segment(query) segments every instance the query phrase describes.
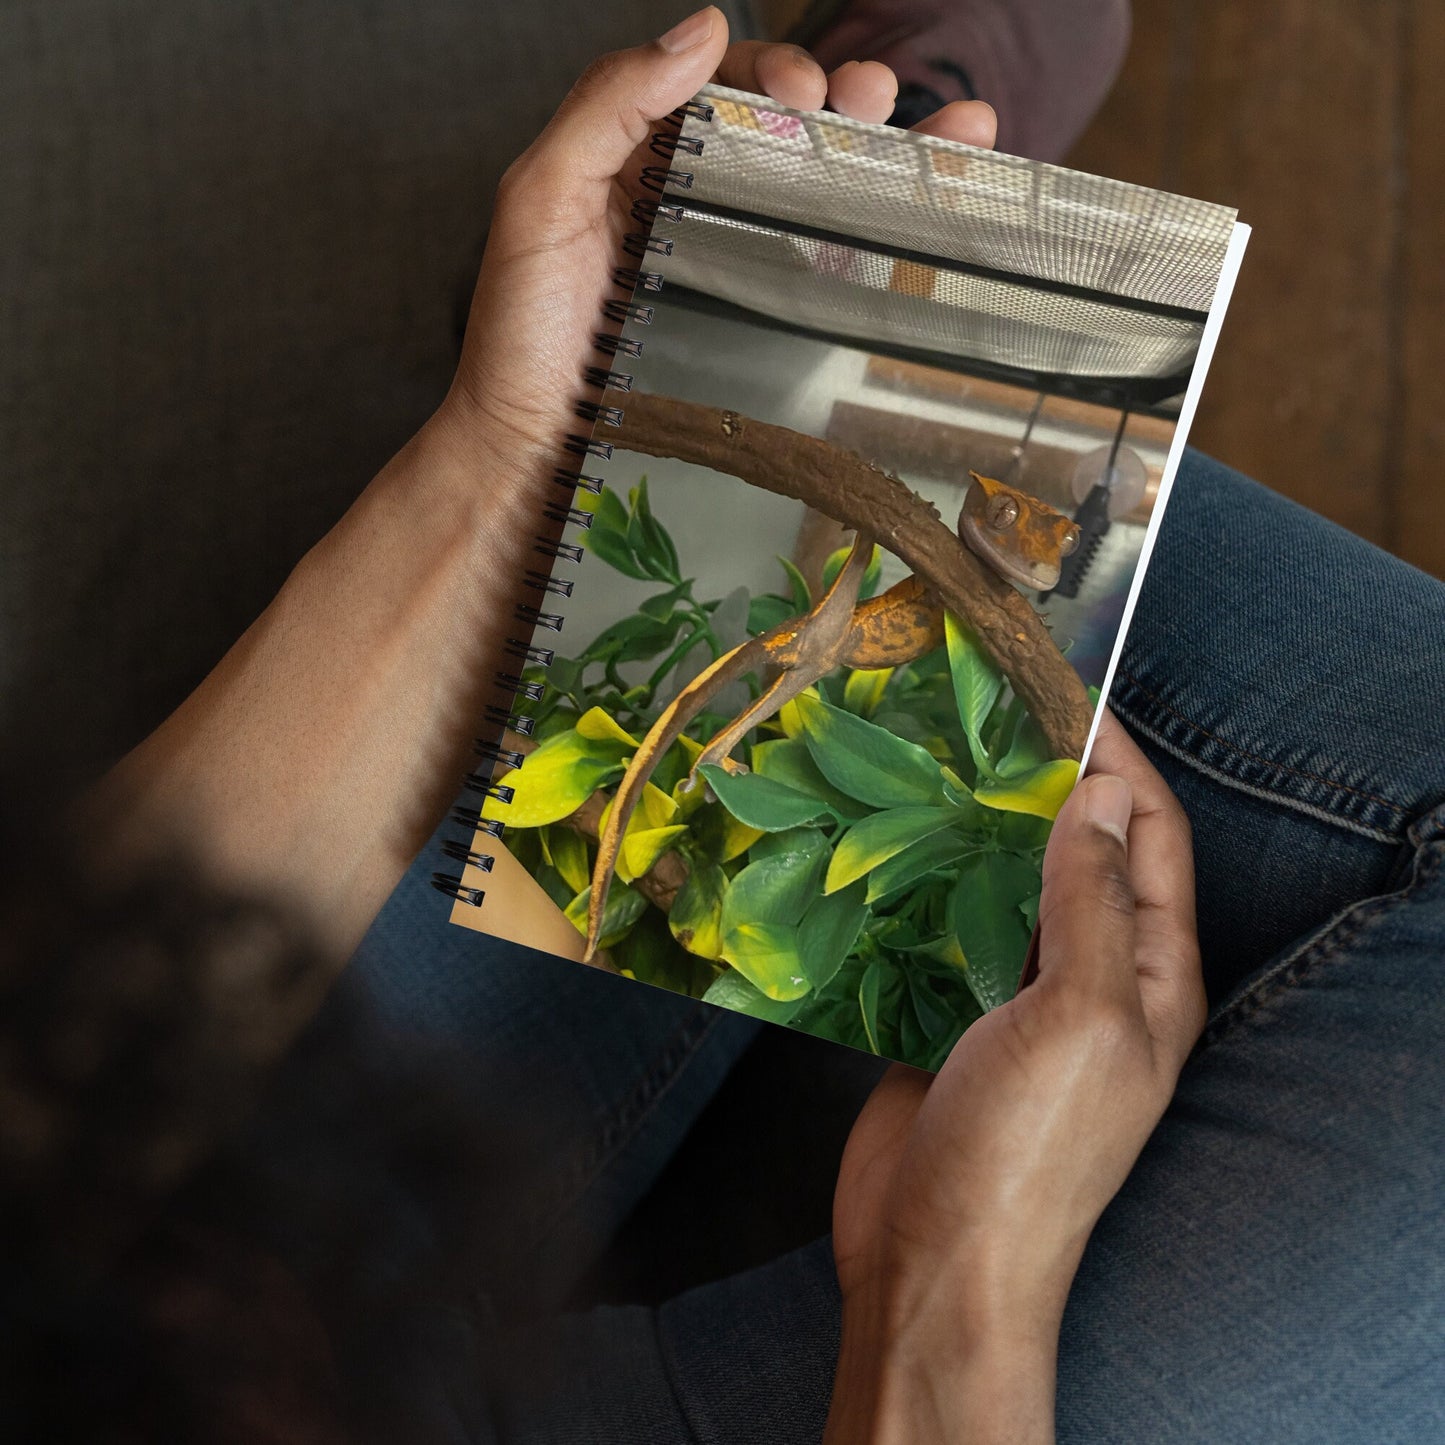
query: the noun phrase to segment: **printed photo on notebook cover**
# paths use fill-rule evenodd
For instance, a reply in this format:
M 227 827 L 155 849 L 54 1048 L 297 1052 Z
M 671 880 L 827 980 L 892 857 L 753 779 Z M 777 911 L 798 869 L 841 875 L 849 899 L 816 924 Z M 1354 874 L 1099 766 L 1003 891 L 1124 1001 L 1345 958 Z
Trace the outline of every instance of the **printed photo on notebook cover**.
M 448 847 L 465 869 L 438 876 L 456 923 L 924 1068 L 936 1069 L 965 1028 L 1015 993 L 1038 911 L 1042 855 L 1052 821 L 1079 774 L 1157 530 L 1247 233 L 1227 208 L 711 87 L 654 137 L 607 321 L 579 403 L 580 426 L 512 646 L 518 660 L 472 780 L 475 834 Z

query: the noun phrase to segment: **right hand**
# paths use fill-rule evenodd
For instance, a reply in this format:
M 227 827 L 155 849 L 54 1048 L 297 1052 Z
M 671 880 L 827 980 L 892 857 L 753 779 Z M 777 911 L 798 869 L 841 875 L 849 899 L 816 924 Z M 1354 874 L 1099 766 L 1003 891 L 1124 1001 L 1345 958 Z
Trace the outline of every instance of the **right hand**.
M 847 1145 L 835 1200 L 834 1245 L 844 1304 L 844 1346 L 829 1442 L 915 1438 L 1020 1440 L 1051 1439 L 1053 1371 L 1063 1307 L 1088 1236 L 1164 1112 L 1206 1014 L 1195 926 L 1192 855 L 1187 820 L 1162 779 L 1113 717 L 1106 712 L 1088 776 L 1061 809 L 1046 852 L 1040 919 L 1040 973 L 1037 982 L 969 1028 L 935 1079 L 900 1065 L 889 1072 L 864 1108 Z M 938 1411 L 926 1418 L 898 1418 L 899 1409 Z

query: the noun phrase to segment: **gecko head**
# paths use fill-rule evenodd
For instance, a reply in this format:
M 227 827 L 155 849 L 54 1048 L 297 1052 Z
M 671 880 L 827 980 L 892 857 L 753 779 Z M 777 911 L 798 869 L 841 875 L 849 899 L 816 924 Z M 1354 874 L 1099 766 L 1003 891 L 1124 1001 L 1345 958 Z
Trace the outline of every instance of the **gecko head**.
M 959 536 L 971 550 L 1003 578 L 1026 588 L 1047 592 L 1060 581 L 1062 560 L 1078 548 L 1080 536 L 1078 525 L 1065 514 L 1025 492 L 971 471 L 972 484 L 966 494 L 958 526 Z

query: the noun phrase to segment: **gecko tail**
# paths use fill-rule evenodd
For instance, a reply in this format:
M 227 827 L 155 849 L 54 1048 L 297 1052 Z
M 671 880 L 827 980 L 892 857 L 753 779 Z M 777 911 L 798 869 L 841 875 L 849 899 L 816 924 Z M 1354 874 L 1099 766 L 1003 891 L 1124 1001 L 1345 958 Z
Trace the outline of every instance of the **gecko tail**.
M 592 961 L 599 947 L 603 914 L 626 828 L 647 784 L 664 754 L 719 691 L 758 666 L 765 654 L 762 637 L 742 643 L 698 674 L 677 696 L 653 724 L 623 775 L 599 840 L 588 905 L 588 925 L 584 961 Z

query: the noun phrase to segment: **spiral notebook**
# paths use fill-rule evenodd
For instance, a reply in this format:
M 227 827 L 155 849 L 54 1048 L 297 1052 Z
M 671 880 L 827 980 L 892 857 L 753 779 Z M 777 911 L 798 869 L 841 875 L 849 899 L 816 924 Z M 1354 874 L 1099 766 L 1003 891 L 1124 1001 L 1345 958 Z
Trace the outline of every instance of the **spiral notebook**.
M 455 923 L 925 1068 L 936 1069 L 966 1027 L 1015 993 L 1038 912 L 1041 858 L 1053 817 L 1079 774 L 1136 599 L 1248 233 L 1227 208 L 709 86 L 652 137 L 595 359 L 579 383 L 578 418 L 510 646 L 517 665 L 504 675 L 448 855 L 464 866 L 435 874 Z

